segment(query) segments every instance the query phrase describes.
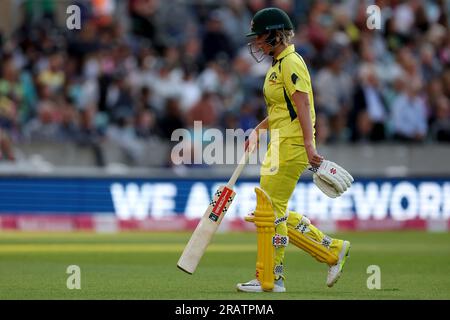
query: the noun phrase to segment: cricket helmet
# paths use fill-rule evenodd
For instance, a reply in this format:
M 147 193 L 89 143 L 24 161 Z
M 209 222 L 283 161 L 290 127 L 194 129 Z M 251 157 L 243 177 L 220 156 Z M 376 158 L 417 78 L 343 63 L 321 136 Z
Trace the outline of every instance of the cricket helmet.
M 293 30 L 293 25 L 287 13 L 282 10 L 278 8 L 270 7 L 272 8 L 266 8 L 259 11 L 255 14 L 252 20 L 251 28 L 251 32 L 245 35 L 246 37 L 250 37 L 259 35 L 267 33 L 273 30 Z

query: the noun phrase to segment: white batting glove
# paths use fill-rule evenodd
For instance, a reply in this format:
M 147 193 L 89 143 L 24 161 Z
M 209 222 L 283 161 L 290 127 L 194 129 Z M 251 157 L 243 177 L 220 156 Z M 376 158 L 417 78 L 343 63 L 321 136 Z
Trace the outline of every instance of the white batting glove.
M 338 192 L 336 190 L 332 185 L 326 182 L 326 181 L 319 178 L 318 175 L 314 174 L 313 177 L 313 181 L 318 188 L 326 195 L 331 198 L 336 198 L 340 196 L 341 194 Z
M 318 168 L 311 167 L 310 170 L 314 172 L 313 176 L 313 180 L 317 187 L 328 196 L 332 198 L 335 198 L 343 194 L 351 185 L 354 180 L 352 176 L 344 169 L 332 161 L 324 160 Z

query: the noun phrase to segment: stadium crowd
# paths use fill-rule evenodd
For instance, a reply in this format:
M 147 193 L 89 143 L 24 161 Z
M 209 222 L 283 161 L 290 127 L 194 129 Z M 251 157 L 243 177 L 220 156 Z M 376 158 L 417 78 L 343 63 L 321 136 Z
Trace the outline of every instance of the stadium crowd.
M 173 130 L 179 128 L 191 128 L 194 121 L 202 121 L 203 127 L 250 129 L 266 116 L 262 90 L 263 77 L 271 62 L 268 57 L 258 65 L 249 55 L 244 34 L 248 32 L 253 14 L 263 7 L 276 6 L 288 12 L 296 27 L 294 42 L 297 52 L 302 55 L 310 70 L 315 94 L 317 143 L 373 143 L 387 141 L 416 142 L 450 142 L 450 1 L 412 0 L 347 1 L 265 0 L 180 1 L 174 0 L 85 0 L 71 1 L 81 8 L 81 30 L 70 30 L 57 19 L 55 0 L 33 1 L 25 0 L 22 8 L 23 22 L 11 35 L 0 35 L 0 156 L 14 161 L 13 144 L 17 142 L 52 141 L 97 146 L 107 139 L 125 147 L 136 140 L 160 139 L 169 141 Z M 369 29 L 367 25 L 367 5 L 376 4 L 381 10 L 381 29 Z

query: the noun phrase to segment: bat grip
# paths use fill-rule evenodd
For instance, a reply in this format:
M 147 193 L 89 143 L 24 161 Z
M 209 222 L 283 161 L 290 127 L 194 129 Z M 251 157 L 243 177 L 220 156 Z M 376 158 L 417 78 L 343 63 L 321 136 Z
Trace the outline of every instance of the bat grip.
M 227 184 L 227 187 L 231 189 L 232 189 L 241 173 L 245 166 L 248 160 L 249 156 L 249 153 L 250 152 L 246 151 L 245 152 L 238 164 Z

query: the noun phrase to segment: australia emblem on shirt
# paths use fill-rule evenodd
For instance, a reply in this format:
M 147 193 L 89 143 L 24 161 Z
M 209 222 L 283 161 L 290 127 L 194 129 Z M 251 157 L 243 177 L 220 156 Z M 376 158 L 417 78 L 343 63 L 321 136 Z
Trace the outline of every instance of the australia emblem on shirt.
M 269 81 L 271 84 L 275 84 L 277 79 L 277 75 L 276 72 L 272 72 L 269 77 Z

